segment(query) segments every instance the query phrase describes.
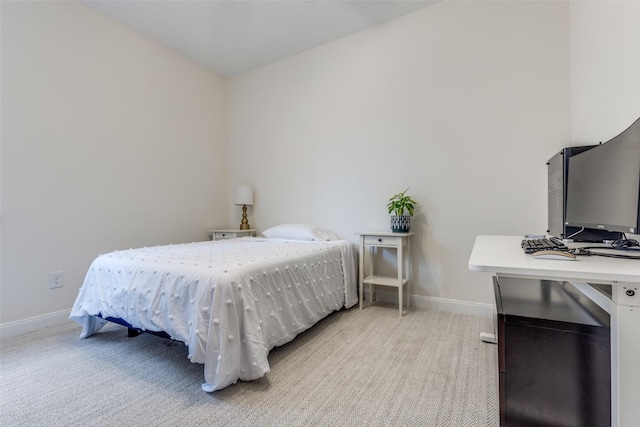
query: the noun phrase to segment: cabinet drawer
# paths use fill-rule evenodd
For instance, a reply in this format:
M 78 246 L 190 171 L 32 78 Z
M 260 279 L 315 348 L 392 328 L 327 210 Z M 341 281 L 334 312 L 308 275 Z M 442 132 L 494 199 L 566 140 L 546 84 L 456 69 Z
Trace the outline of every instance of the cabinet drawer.
M 364 246 L 390 246 L 397 247 L 402 244 L 402 237 L 388 236 L 364 236 Z

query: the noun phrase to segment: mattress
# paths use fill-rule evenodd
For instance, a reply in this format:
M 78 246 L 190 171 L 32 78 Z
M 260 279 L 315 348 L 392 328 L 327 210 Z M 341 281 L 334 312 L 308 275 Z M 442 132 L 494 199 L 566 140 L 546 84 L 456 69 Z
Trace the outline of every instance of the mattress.
M 352 244 L 345 240 L 325 241 L 306 241 L 247 237 L 238 239 L 200 242 L 116 251 L 97 257 L 90 266 L 69 317 L 83 327 L 81 338 L 85 338 L 99 331 L 107 322 L 106 317 L 120 319 L 142 331 L 165 332 L 173 339 L 183 342 L 188 346 L 188 357 L 191 362 L 204 364 L 204 391 L 219 390 L 241 380 L 256 380 L 269 372 L 268 353 L 272 348 L 286 343 L 332 312 L 357 303 L 356 252 Z

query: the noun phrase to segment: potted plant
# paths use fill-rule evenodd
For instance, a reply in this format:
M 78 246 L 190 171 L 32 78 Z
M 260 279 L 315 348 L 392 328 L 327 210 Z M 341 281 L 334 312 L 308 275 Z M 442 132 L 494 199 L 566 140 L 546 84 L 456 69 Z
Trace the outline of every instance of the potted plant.
M 407 195 L 408 187 L 406 190 L 391 197 L 387 205 L 388 211 L 391 216 L 390 219 L 392 232 L 409 232 L 411 225 L 411 218 L 417 205 L 417 203 L 412 197 Z

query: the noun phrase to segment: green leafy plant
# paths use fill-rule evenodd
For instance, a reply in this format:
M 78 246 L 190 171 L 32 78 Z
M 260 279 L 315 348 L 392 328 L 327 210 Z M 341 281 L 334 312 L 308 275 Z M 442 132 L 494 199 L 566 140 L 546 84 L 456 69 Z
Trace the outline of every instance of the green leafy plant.
M 391 197 L 387 206 L 389 214 L 394 213 L 398 216 L 400 216 L 407 212 L 409 216 L 413 216 L 416 205 L 417 207 L 417 203 L 411 196 L 405 195 L 409 188 L 406 189 L 406 190 Z

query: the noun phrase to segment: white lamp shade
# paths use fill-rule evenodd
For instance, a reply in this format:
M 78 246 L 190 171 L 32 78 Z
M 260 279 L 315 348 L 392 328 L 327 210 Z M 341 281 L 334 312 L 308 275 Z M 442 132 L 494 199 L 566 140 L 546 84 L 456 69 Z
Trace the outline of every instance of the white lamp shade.
M 236 191 L 235 204 L 238 205 L 253 205 L 253 191 L 251 187 L 247 186 L 239 186 Z

